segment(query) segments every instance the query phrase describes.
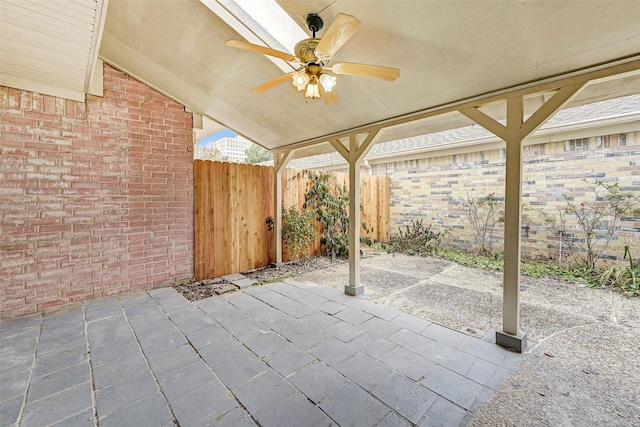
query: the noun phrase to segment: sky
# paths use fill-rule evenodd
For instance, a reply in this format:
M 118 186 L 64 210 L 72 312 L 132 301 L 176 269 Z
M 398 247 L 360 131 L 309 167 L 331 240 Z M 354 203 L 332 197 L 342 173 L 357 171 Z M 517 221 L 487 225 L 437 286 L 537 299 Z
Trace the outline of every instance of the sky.
M 207 146 L 216 141 L 222 138 L 227 137 L 237 137 L 236 133 L 228 129 L 224 129 L 202 139 L 198 140 L 198 146 Z

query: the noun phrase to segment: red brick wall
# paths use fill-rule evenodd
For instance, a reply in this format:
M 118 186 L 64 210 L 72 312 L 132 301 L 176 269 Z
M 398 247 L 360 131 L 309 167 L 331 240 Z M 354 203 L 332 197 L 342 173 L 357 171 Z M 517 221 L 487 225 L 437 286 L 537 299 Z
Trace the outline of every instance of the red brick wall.
M 111 67 L 104 66 L 104 97 L 78 102 L 0 86 L 0 255 L 0 308 L 2 317 L 34 312 L 45 308 L 107 296 L 126 291 L 149 288 L 193 276 L 193 138 L 192 115 L 180 105 Z

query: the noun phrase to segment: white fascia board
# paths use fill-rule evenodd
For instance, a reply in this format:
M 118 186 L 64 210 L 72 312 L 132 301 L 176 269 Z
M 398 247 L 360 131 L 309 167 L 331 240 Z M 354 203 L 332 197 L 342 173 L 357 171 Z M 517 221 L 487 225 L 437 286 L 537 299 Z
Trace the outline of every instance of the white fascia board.
M 0 74 L 0 85 L 22 90 L 39 93 L 56 97 L 82 102 L 85 102 L 85 92 L 43 82 L 26 78 L 8 75 L 4 75 Z
M 85 92 L 91 95 L 102 97 L 104 95 L 103 82 L 103 61 L 99 59 L 98 55 L 103 35 L 109 0 L 97 0 L 96 5 L 96 14 L 94 18 L 94 27 L 88 64 L 87 75 L 85 82 Z
M 540 129 L 530 137 L 523 141 L 523 145 L 530 145 L 557 142 L 570 139 L 585 138 L 629 132 L 640 131 L 640 112 L 561 125 Z M 401 150 L 390 153 L 385 153 L 377 155 L 370 155 L 365 158 L 370 164 L 376 164 L 418 159 L 416 158 L 434 157 L 504 148 L 505 142 L 494 136 L 483 137 L 435 145 L 408 150 Z M 323 168 L 334 169 L 348 166 L 348 162 L 341 160 L 317 163 L 313 168 Z

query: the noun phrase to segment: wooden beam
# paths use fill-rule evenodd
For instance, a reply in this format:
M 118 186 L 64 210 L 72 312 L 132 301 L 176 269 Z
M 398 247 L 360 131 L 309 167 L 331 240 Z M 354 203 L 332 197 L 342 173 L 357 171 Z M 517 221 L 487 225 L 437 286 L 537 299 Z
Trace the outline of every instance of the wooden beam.
M 451 112 L 463 110 L 512 97 L 516 97 L 545 92 L 554 91 L 562 87 L 581 83 L 586 84 L 591 81 L 610 77 L 619 74 L 640 71 L 640 54 L 632 57 L 582 70 L 575 71 L 567 74 L 534 81 L 511 87 L 504 88 L 499 90 L 413 112 L 396 117 L 375 122 L 292 144 L 272 150 L 276 152 L 297 149 L 315 145 L 335 139 L 347 137 L 351 134 L 358 134 L 367 133 L 376 128 L 386 128 Z
M 534 114 L 530 116 L 522 126 L 522 138 L 524 139 L 545 123 L 548 119 L 572 99 L 586 86 L 586 82 L 581 82 L 569 86 L 563 87 L 559 90 L 540 107 Z
M 476 108 L 474 106 L 469 108 L 459 110 L 459 112 L 486 129 L 503 140 L 506 140 L 506 127 L 497 121 Z
M 334 139 L 329 141 L 331 145 L 335 148 L 338 153 L 342 155 L 347 162 L 349 161 L 350 154 L 348 149 L 337 139 Z
M 355 157 L 359 161 L 363 159 L 369 152 L 374 146 L 374 142 L 377 138 L 382 128 L 375 128 L 371 130 L 371 131 L 357 149 Z
M 282 167 L 286 166 L 291 159 L 294 152 L 294 150 L 289 150 L 282 152 L 274 153 L 274 173 L 280 173 Z

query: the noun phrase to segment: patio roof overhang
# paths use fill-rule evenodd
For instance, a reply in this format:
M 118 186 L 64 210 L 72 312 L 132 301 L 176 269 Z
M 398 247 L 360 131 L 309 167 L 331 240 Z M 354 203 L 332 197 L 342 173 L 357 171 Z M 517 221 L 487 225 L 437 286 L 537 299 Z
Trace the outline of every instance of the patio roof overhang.
M 435 115 L 457 104 L 491 100 L 499 93 L 589 71 L 597 67 L 637 61 L 640 56 L 640 34 L 637 30 L 640 12 L 632 1 L 555 2 L 524 1 L 474 2 L 420 2 L 328 0 L 304 1 L 276 0 L 278 6 L 306 33 L 306 14 L 318 11 L 328 27 L 338 13 L 354 15 L 364 24 L 334 57 L 339 61 L 359 62 L 399 67 L 402 75 L 394 83 L 339 75 L 337 90 L 341 102 L 330 107 L 317 100 L 306 103 L 303 95 L 287 83 L 262 94 L 252 94 L 250 89 L 292 68 L 282 61 L 276 64 L 261 55 L 225 47 L 225 39 L 245 39 L 258 44 L 269 44 L 280 50 L 293 47 L 276 45 L 269 28 L 260 27 L 245 9 L 250 2 L 235 0 L 161 0 L 153 1 L 109 0 L 61 1 L 39 6 L 35 3 L 0 0 L 2 37 L 0 48 L 0 84 L 80 99 L 84 94 L 101 92 L 90 84 L 99 81 L 97 62 L 102 59 L 185 105 L 189 110 L 212 119 L 271 150 L 303 145 L 294 154 L 294 158 L 335 150 L 321 138 L 398 119 L 404 121 L 378 136 L 380 142 L 471 124 L 470 120 L 461 114 Z M 588 88 L 572 100 L 568 107 L 640 91 L 639 74 L 619 76 Z M 549 94 L 544 92 L 525 98 L 525 115 L 538 108 Z M 484 109 L 497 119 L 505 119 L 503 107 Z M 428 111 L 430 119 L 413 120 Z
M 287 64 L 275 64 L 263 56 L 226 47 L 224 40 L 243 38 L 259 44 L 272 38 L 263 31 L 256 31 L 255 21 L 232 0 L 135 1 L 117 0 L 87 0 L 80 15 L 75 2 L 57 2 L 29 9 L 19 2 L 0 0 L 2 31 L 0 83 L 60 96 L 60 87 L 83 93 L 90 93 L 96 50 L 99 58 L 174 99 L 194 113 L 208 117 L 275 152 L 277 174 L 290 158 L 337 150 L 350 164 L 351 219 L 350 224 L 350 283 L 344 290 L 355 295 L 361 291 L 358 263 L 359 225 L 359 163 L 375 143 L 465 125 L 476 122 L 505 141 L 507 149 L 506 173 L 504 333 L 503 344 L 517 347 L 527 344 L 519 329 L 519 275 L 522 141 L 560 108 L 640 92 L 640 9 L 631 1 L 557 2 L 522 1 L 478 2 L 421 2 L 330 0 L 307 1 L 276 0 L 286 13 L 304 29 L 307 13 L 319 13 L 328 24 L 341 12 L 356 16 L 364 26 L 335 56 L 335 60 L 391 66 L 401 69 L 401 77 L 392 83 L 340 75 L 337 88 L 341 102 L 329 107 L 319 101 L 305 102 L 302 94 L 285 84 L 257 96 L 250 89 L 283 73 Z M 62 42 L 70 38 L 76 44 L 93 46 L 70 61 L 64 53 L 73 47 Z M 43 83 L 43 68 L 56 66 L 64 78 Z M 74 27 L 80 16 L 88 23 L 81 32 Z M 56 51 L 47 50 L 33 40 L 46 40 Z M 30 18 L 20 22 L 11 17 L 22 12 Z M 275 179 L 277 198 L 280 180 Z

